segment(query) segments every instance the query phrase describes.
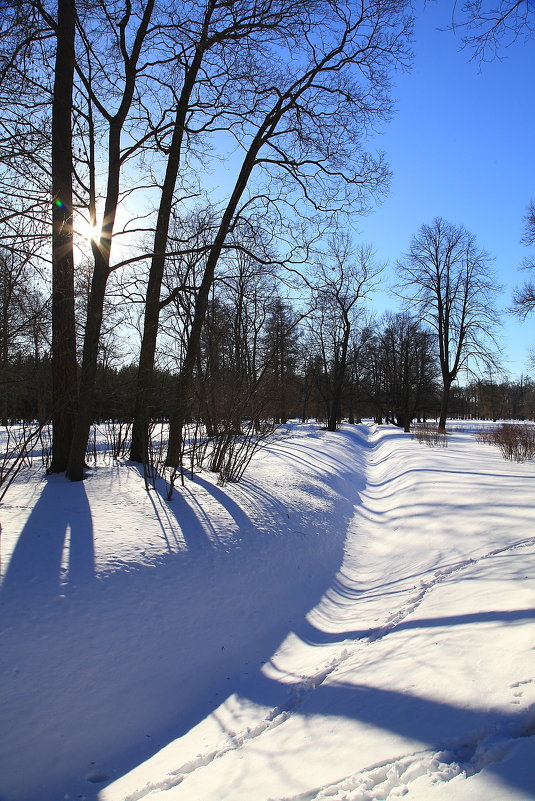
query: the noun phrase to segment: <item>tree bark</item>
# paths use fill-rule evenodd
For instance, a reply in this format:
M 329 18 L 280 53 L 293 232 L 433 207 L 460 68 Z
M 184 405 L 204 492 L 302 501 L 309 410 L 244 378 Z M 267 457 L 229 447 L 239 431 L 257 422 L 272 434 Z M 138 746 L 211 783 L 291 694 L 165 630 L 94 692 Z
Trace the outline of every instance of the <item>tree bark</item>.
M 96 260 L 88 306 L 80 380 L 78 407 L 66 472 L 67 477 L 73 481 L 80 481 L 84 479 L 85 456 L 91 425 L 93 420 L 94 400 L 94 392 L 98 362 L 99 344 L 107 279 L 109 270 L 103 257 Z
M 121 166 L 121 136 L 124 124 L 132 104 L 137 76 L 137 64 L 156 0 L 148 0 L 133 43 L 131 56 L 123 55 L 125 62 L 125 79 L 122 100 L 116 113 L 109 121 L 107 189 L 103 217 L 104 222 L 99 243 L 92 242 L 94 268 L 85 329 L 79 392 L 79 403 L 67 465 L 66 476 L 74 481 L 83 480 L 87 444 L 94 411 L 94 395 L 106 284 L 111 271 L 110 264 L 112 239 L 120 194 Z
M 142 341 L 140 351 L 130 454 L 130 460 L 142 463 L 147 462 L 148 434 L 150 419 L 149 403 L 154 381 L 154 367 L 160 310 L 160 296 L 165 264 L 165 259 L 174 193 L 180 166 L 184 129 L 191 96 L 203 58 L 204 40 L 198 47 L 191 66 L 186 76 L 176 112 L 173 132 L 162 190 L 154 239 L 153 253 L 147 287 Z M 214 7 L 211 3 L 204 24 L 203 40 L 206 38 L 209 20 Z
M 52 438 L 52 458 L 48 473 L 63 472 L 66 468 L 72 440 L 77 397 L 76 337 L 75 332 L 72 185 L 72 105 L 74 70 L 75 0 L 58 0 L 57 41 L 52 112 L 52 148 L 51 161 L 52 183 L 52 414 L 53 433 Z
M 331 408 L 327 426 L 327 431 L 336 431 L 341 416 L 342 406 L 342 398 L 344 389 L 347 367 L 347 357 L 351 324 L 347 310 L 343 312 L 343 322 L 344 330 L 341 351 L 339 356 L 335 363 L 334 371 L 332 395 L 331 400 Z
M 449 408 L 450 393 L 452 381 L 448 379 L 444 379 L 439 421 L 438 428 L 439 432 L 445 433 L 446 429 L 446 424 Z

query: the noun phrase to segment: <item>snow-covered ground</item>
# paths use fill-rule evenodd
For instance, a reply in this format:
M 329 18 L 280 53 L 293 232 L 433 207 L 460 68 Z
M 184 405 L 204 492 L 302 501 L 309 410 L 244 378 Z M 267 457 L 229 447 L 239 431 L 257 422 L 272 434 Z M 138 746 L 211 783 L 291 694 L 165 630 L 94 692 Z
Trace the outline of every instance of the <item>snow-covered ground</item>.
M 392 427 L 352 426 L 331 434 L 309 424 L 288 426 L 287 434 L 256 457 L 242 483 L 221 488 L 209 473 L 187 481 L 169 504 L 157 489 L 147 493 L 138 470 L 131 464 L 97 467 L 83 485 L 35 472 L 22 472 L 6 496 L 1 513 L 0 801 L 320 801 L 370 801 L 405 798 L 417 801 L 524 801 L 535 797 L 535 463 L 506 463 L 496 448 L 477 442 L 470 428 L 451 431 L 448 447 L 431 449 Z

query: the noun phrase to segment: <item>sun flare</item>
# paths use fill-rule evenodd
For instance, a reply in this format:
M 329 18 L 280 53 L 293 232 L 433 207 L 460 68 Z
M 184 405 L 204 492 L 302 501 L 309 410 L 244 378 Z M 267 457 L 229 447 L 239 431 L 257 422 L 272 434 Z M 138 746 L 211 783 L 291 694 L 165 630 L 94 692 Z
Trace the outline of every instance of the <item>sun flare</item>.
M 97 241 L 100 237 L 100 227 L 93 225 L 87 220 L 81 220 L 78 227 L 78 232 L 81 237 L 82 238 L 87 241 Z

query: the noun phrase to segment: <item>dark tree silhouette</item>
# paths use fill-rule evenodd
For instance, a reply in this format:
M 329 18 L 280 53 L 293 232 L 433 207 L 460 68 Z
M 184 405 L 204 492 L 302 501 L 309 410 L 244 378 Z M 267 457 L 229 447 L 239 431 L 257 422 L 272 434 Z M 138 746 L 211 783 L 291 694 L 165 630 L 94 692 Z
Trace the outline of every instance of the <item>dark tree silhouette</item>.
M 499 316 L 493 302 L 499 290 L 490 269 L 490 257 L 477 247 L 474 236 L 462 226 L 452 224 L 438 217 L 431 225 L 423 225 L 412 241 L 409 249 L 398 265 L 400 280 L 397 292 L 436 333 L 442 381 L 442 397 L 439 424 L 439 430 L 445 430 L 451 387 L 462 368 L 468 369 L 473 362 L 496 368 L 499 349 L 495 336 Z

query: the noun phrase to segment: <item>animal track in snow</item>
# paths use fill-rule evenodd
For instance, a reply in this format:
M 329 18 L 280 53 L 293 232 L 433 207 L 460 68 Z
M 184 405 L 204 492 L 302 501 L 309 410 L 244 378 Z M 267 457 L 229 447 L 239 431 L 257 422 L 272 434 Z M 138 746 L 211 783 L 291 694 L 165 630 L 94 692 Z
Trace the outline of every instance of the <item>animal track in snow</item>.
M 502 760 L 514 738 L 533 735 L 535 727 L 535 714 L 526 721 L 522 732 L 511 735 L 504 741 L 496 741 L 492 746 L 485 741 L 496 737 L 496 728 L 492 729 L 470 743 L 465 740 L 457 749 L 451 747 L 439 752 L 427 750 L 349 777 L 340 783 L 282 801 L 379 801 L 392 801 L 405 795 L 407 783 L 427 774 L 439 781 L 447 781 L 462 772 L 473 776 L 489 763 Z M 296 713 L 301 703 L 319 687 L 354 654 L 354 648 L 348 650 L 346 641 L 340 644 L 340 653 L 326 664 L 317 667 L 312 675 L 300 677 L 300 681 L 288 686 L 289 696 L 286 703 L 272 708 L 259 723 L 232 736 L 232 741 L 217 749 L 201 754 L 178 768 L 161 781 L 148 784 L 143 788 L 125 797 L 124 801 L 139 801 L 151 793 L 170 789 L 182 783 L 188 776 L 282 725 Z M 436 571 L 429 581 L 421 583 L 413 596 L 383 625 L 372 630 L 357 641 L 368 648 L 389 634 L 418 608 L 433 589 L 449 577 L 498 554 L 535 544 L 535 538 L 528 538 Z M 517 683 L 514 688 L 529 684 L 530 680 Z

